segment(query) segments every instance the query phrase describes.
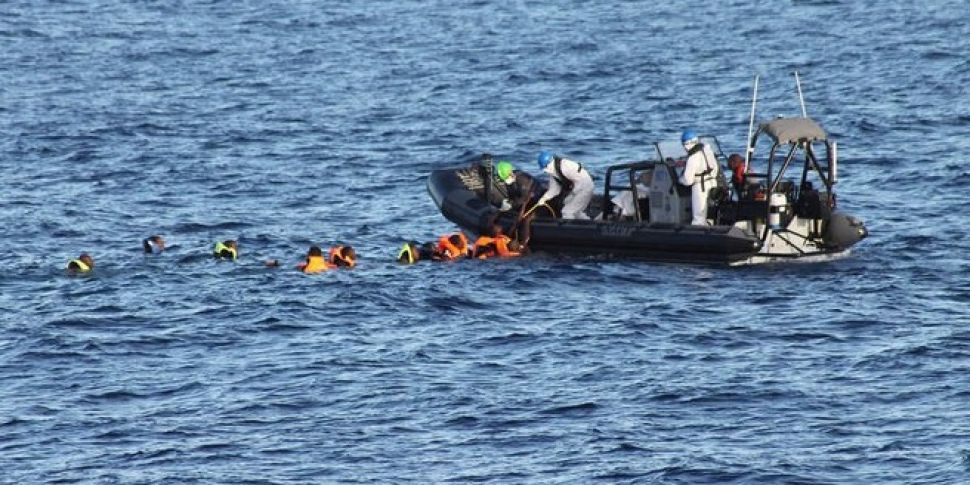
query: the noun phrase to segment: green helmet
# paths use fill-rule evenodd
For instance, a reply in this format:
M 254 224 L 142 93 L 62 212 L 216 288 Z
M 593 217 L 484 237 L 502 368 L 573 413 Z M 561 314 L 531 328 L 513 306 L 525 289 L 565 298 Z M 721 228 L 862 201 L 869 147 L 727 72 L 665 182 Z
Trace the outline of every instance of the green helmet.
M 510 162 L 506 161 L 500 161 L 496 167 L 496 171 L 499 178 L 500 179 L 504 180 L 508 178 L 512 175 L 514 170 L 514 166 Z

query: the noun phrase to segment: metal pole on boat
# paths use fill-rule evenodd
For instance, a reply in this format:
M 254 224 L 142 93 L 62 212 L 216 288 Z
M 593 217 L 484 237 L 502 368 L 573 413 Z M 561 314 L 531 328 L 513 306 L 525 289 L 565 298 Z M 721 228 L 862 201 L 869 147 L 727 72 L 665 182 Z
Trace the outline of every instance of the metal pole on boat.
M 800 84 L 799 76 L 797 71 L 794 71 L 795 78 L 797 91 L 798 94 L 803 117 L 807 118 L 807 113 L 802 91 Z
M 743 173 L 747 173 L 750 161 L 750 158 L 753 152 L 753 147 L 751 146 L 753 133 L 753 128 L 755 113 L 759 80 L 759 75 L 756 75 L 754 81 L 753 95 L 751 111 L 750 115 L 749 128 L 747 140 L 747 145 L 745 155 L 745 160 Z
M 837 165 L 838 155 L 837 142 L 832 140 L 830 147 L 830 154 L 831 158 L 830 165 L 830 185 L 834 185 L 837 181 Z
M 491 198 L 493 173 L 493 165 L 491 153 L 484 153 L 482 156 L 482 165 L 483 163 L 486 175 L 484 182 L 484 198 L 486 202 L 490 202 Z

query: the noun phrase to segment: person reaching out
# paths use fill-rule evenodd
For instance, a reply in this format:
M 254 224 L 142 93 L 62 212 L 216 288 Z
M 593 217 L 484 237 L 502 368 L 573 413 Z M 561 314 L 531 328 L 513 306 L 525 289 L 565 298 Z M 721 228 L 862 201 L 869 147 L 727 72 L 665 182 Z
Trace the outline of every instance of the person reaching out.
M 503 199 L 499 209 L 502 212 L 519 209 L 520 210 L 527 205 L 532 197 L 533 181 L 532 177 L 522 172 L 516 170 L 514 165 L 507 161 L 500 161 L 496 166 L 496 172 L 499 182 L 502 186 L 507 197 Z
M 536 205 L 541 205 L 559 196 L 563 197 L 562 218 L 588 220 L 589 216 L 584 212 L 593 196 L 594 184 L 589 173 L 580 163 L 554 155 L 547 151 L 542 151 L 538 156 L 538 165 L 541 170 L 549 175 L 549 187 L 539 200 Z

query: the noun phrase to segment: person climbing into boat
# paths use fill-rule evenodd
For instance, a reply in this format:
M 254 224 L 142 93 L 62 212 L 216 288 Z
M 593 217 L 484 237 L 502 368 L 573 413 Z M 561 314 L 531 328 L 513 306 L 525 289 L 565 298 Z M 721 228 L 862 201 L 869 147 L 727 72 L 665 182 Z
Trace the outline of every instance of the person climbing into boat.
M 681 184 L 691 187 L 691 196 L 692 218 L 691 225 L 709 225 L 707 218 L 708 210 L 708 199 L 710 190 L 716 187 L 716 178 L 718 174 L 718 162 L 711 148 L 700 142 L 695 132 L 691 129 L 687 129 L 682 132 L 681 141 L 687 153 L 686 163 L 678 179 Z
M 165 243 L 164 238 L 160 235 L 153 235 L 149 237 L 144 239 L 142 243 L 144 253 L 149 254 L 158 254 L 162 252 L 165 248 Z
M 433 259 L 440 260 L 453 260 L 467 258 L 470 254 L 470 249 L 468 239 L 463 232 L 458 232 L 444 235 L 439 238 L 436 253 Z
M 487 259 L 493 257 L 516 257 L 521 255 L 519 243 L 503 233 L 500 225 L 494 224 L 490 235 L 481 235 L 475 242 L 472 251 L 472 257 L 479 259 Z
M 328 256 L 328 263 L 334 267 L 339 267 L 354 268 L 356 265 L 356 253 L 353 247 L 348 245 L 348 246 L 339 245 L 331 247 Z
M 78 258 L 71 260 L 67 263 L 66 268 L 69 274 L 88 273 L 92 271 L 95 265 L 93 258 L 87 253 L 81 253 Z
M 541 170 L 549 175 L 549 186 L 535 206 L 540 206 L 557 197 L 563 197 L 563 207 L 561 213 L 563 219 L 579 219 L 588 220 L 589 218 L 585 211 L 592 198 L 594 187 L 592 178 L 587 170 L 578 162 L 555 155 L 548 151 L 541 151 L 538 156 L 538 165 Z
M 314 273 L 325 272 L 333 267 L 324 258 L 322 249 L 318 246 L 311 246 L 308 251 L 305 262 L 298 264 L 296 268 L 305 273 Z
M 236 260 L 238 256 L 238 245 L 236 240 L 224 240 L 226 241 L 216 242 L 213 249 L 213 256 L 219 259 L 225 259 Z

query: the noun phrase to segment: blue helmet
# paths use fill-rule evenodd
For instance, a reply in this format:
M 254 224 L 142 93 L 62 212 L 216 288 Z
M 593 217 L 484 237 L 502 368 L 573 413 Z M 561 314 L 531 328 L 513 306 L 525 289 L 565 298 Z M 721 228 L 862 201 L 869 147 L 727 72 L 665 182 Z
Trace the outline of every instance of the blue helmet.
M 553 154 L 548 151 L 541 151 L 539 154 L 537 159 L 540 170 L 544 170 L 553 159 Z
M 683 131 L 681 138 L 681 143 L 686 143 L 690 141 L 697 141 L 698 137 L 693 130 L 688 128 Z

